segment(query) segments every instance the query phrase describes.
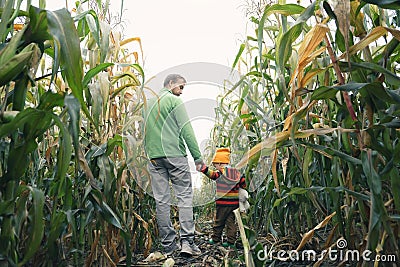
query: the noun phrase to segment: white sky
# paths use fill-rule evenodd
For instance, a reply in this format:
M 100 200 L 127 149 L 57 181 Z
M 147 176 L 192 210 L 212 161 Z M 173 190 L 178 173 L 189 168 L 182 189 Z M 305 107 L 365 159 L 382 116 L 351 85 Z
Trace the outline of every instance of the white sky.
M 244 15 L 243 0 L 179 0 L 157 1 L 126 1 L 125 6 L 127 11 L 124 15 L 131 26 L 127 32 L 127 36 L 137 36 L 141 38 L 144 51 L 145 61 L 144 65 L 145 71 L 151 75 L 156 74 L 170 67 L 185 63 L 198 62 L 212 62 L 230 66 L 233 62 L 241 41 L 245 38 L 246 20 Z M 118 1 L 112 2 L 118 6 Z

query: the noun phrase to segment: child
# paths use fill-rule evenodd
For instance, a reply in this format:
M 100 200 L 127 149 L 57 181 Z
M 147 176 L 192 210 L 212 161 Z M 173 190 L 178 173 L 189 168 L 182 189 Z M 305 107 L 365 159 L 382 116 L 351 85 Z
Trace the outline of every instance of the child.
M 239 207 L 239 188 L 245 188 L 245 180 L 244 176 L 241 176 L 238 170 L 229 166 L 230 160 L 230 152 L 229 148 L 218 148 L 213 158 L 212 163 L 217 170 L 215 171 L 209 169 L 206 165 L 202 165 L 200 171 L 211 179 L 216 181 L 216 210 L 212 236 L 210 240 L 210 244 L 217 244 L 221 242 L 222 233 L 226 225 L 227 243 L 222 244 L 225 246 L 234 247 L 238 231 L 233 211 Z

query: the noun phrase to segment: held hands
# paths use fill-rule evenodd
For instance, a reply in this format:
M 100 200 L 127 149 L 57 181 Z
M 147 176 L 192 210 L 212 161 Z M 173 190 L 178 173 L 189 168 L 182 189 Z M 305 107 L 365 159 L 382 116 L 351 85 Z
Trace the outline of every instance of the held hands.
M 204 160 L 199 159 L 201 160 L 195 161 L 196 171 L 203 172 L 205 171 L 207 167 L 203 161 Z
M 204 173 L 204 172 L 207 168 L 207 167 L 204 163 L 202 164 L 196 165 L 196 170 L 200 172 Z

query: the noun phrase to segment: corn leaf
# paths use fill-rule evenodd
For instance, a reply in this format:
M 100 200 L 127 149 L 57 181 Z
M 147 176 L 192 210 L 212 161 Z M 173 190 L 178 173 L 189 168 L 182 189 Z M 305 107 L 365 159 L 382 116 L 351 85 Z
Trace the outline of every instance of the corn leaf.
M 114 63 L 101 63 L 95 67 L 91 69 L 86 72 L 84 77 L 83 80 L 83 85 L 84 87 L 88 86 L 88 85 L 93 78 L 99 73 L 114 65 Z
M 362 0 L 362 2 L 363 2 L 376 5 L 382 8 L 391 9 L 397 10 L 400 9 L 400 4 L 398 0 Z
M 305 246 L 305 245 L 314 235 L 315 230 L 321 229 L 321 228 L 326 226 L 332 218 L 332 217 L 336 215 L 336 212 L 333 212 L 317 225 L 312 229 L 303 235 L 302 239 L 299 245 L 297 246 L 296 251 L 298 251 Z
M 28 186 L 25 188 L 31 191 L 33 203 L 29 212 L 31 222 L 30 225 L 30 231 L 26 247 L 22 261 L 18 263 L 18 266 L 24 266 L 24 264 L 28 262 L 29 259 L 33 257 L 39 248 L 42 241 L 43 236 L 44 232 L 43 213 L 43 209 L 45 200 L 44 196 L 44 192 L 36 188 L 30 187 Z
M 234 61 L 233 66 L 232 64 L 232 69 L 234 69 L 239 61 L 243 52 L 245 48 L 245 44 L 241 44 L 238 52 Z
M 65 9 L 61 9 L 56 11 L 47 11 L 47 18 L 49 31 L 54 39 L 55 51 L 55 61 L 56 63 L 59 56 L 63 75 L 64 75 L 73 94 L 78 100 L 82 109 L 88 118 L 93 122 L 86 104 L 83 97 L 83 65 L 80 47 L 80 41 L 73 21 L 69 12 Z M 59 68 L 56 64 L 54 70 L 54 71 Z
M 67 109 L 67 111 L 70 117 L 70 127 L 69 127 L 71 134 L 76 157 L 79 161 L 79 134 L 80 108 L 80 104 L 76 98 L 72 95 L 66 95 L 64 99 L 64 103 Z
M 3 1 L 2 4 L 4 4 L 1 15 L 0 26 L 0 43 L 4 43 L 6 39 L 9 32 L 8 30 L 7 32 L 7 28 L 11 28 L 9 24 L 12 14 L 15 1 L 13 0 L 7 0 L 6 2 L 5 0 L 5 5 Z
M 396 74 L 385 68 L 375 63 L 367 62 L 363 62 L 359 63 L 351 62 L 352 69 L 355 70 L 369 70 L 373 72 L 376 72 L 384 74 L 387 82 L 392 85 L 396 86 L 400 86 L 400 77 L 396 75 Z M 346 70 L 348 66 L 347 62 L 340 62 L 340 65 L 342 69 Z

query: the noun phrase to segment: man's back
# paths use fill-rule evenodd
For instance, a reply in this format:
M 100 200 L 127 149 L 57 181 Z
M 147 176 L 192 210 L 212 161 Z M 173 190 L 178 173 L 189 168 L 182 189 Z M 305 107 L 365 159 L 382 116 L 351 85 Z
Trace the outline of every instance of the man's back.
M 201 155 L 186 110 L 182 101 L 176 96 L 170 92 L 167 88 L 163 88 L 160 92 L 160 96 L 149 100 L 147 108 L 144 115 L 145 123 L 145 148 L 149 158 L 176 157 L 186 156 L 186 152 L 185 141 L 195 161 L 196 159 L 201 158 Z

